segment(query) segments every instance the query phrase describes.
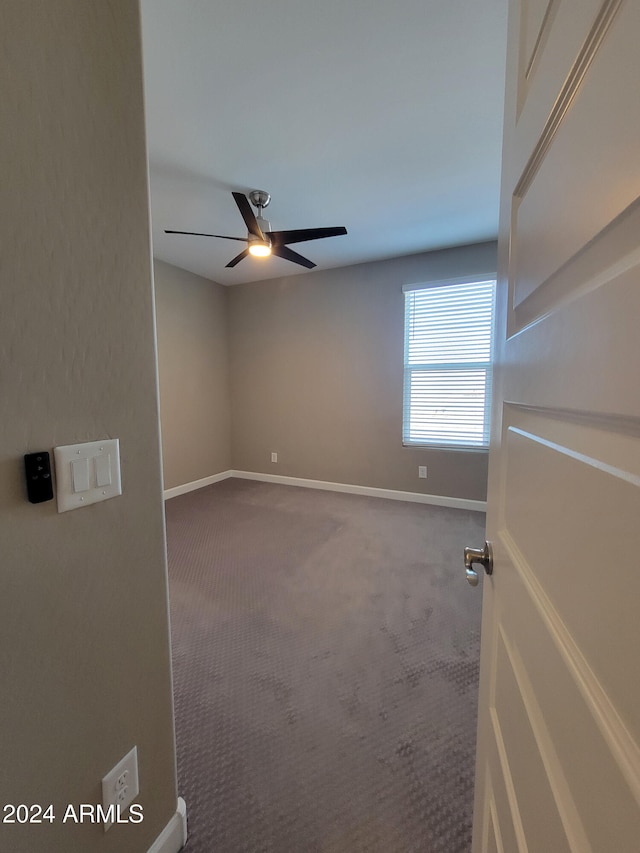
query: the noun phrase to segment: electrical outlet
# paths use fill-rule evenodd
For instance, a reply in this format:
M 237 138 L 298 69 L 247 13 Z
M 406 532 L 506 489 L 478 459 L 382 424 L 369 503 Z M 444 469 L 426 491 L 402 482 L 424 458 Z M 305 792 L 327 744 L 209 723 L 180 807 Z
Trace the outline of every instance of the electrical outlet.
M 106 814 L 110 806 L 117 806 L 121 815 L 139 794 L 138 764 L 137 757 L 137 747 L 135 747 L 119 762 L 112 769 L 102 780 L 103 807 Z M 113 824 L 113 820 L 107 820 L 105 824 L 105 832 Z
M 418 474 L 419 478 L 427 478 L 427 466 L 418 466 Z
M 278 453 L 276 452 L 271 452 L 271 462 L 273 463 L 277 463 L 278 461 Z

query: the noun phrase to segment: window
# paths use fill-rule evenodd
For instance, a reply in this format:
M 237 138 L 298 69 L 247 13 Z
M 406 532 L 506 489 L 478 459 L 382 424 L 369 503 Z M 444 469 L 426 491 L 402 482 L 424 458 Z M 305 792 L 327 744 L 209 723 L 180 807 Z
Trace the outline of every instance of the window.
M 467 449 L 487 448 L 489 443 L 492 355 L 491 338 L 495 284 L 494 280 L 451 282 L 405 286 L 404 408 L 403 413 L 403 444 L 420 445 Z

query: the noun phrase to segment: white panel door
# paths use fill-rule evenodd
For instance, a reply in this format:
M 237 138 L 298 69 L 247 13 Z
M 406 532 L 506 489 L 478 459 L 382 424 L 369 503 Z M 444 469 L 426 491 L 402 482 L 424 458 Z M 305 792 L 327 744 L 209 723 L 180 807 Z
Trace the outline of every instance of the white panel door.
M 640 237 L 640 0 L 511 0 L 510 10 L 496 330 L 497 348 L 487 532 L 494 549 L 494 574 L 484 577 L 480 699 L 473 850 L 506 853 L 638 853 L 640 849 Z

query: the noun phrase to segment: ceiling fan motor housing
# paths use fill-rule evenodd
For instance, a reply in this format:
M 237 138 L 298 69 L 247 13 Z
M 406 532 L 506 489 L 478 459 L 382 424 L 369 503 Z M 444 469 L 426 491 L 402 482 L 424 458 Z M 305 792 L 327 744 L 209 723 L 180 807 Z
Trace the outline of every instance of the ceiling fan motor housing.
M 252 204 L 256 207 L 261 208 L 265 208 L 269 205 L 271 198 L 269 193 L 265 191 L 261 190 L 254 190 L 249 193 L 249 198 Z

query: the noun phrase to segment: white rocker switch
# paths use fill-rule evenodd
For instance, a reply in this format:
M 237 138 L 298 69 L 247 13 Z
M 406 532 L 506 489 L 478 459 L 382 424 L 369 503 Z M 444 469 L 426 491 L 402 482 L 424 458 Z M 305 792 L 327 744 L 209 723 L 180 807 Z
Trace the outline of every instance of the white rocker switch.
M 78 493 L 88 491 L 90 487 L 89 480 L 89 468 L 88 459 L 85 457 L 71 461 L 73 486 L 74 493 Z
M 99 487 L 110 486 L 112 481 L 111 472 L 111 454 L 105 454 L 94 457 L 96 484 Z

